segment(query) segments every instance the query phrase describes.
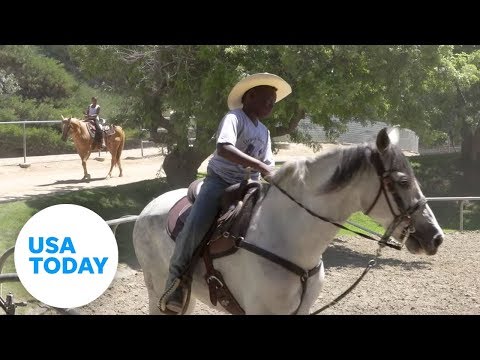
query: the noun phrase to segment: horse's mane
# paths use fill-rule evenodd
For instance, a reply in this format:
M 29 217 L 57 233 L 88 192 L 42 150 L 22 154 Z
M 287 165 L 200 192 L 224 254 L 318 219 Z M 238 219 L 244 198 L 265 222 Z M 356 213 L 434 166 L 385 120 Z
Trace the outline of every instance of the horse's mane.
M 341 149 L 342 153 L 340 157 L 340 161 L 334 173 L 322 189 L 322 192 L 326 193 L 342 189 L 353 179 L 355 175 L 371 166 L 371 161 L 370 157 L 372 152 L 378 152 L 377 148 L 369 144 L 363 144 L 355 147 L 345 148 Z M 395 145 L 391 145 L 382 156 L 384 163 L 384 168 L 387 170 L 400 171 L 404 173 L 410 178 L 414 178 L 414 174 L 412 169 L 405 156 L 399 147 Z
M 333 174 L 320 189 L 323 194 L 342 189 L 358 174 L 368 169 L 371 165 L 370 157 L 372 152 L 378 151 L 374 145 L 368 144 L 348 147 L 339 147 L 332 151 L 319 155 L 312 160 L 299 160 L 290 162 L 286 164 L 278 170 L 272 180 L 276 183 L 288 180 L 303 184 L 308 172 L 308 166 L 307 162 L 319 162 L 331 156 L 339 154 L 339 162 Z M 382 157 L 386 160 L 385 169 L 401 171 L 411 178 L 414 178 L 413 170 L 399 147 L 392 145 Z
M 341 148 L 340 151 L 340 162 L 337 166 L 332 176 L 322 188 L 322 192 L 326 193 L 341 189 L 351 181 L 357 173 L 366 169 L 369 164 L 369 157 L 372 151 L 371 146 L 364 144 L 358 146 Z
M 78 118 L 72 117 L 70 119 L 71 124 L 72 122 L 76 124 L 80 124 L 83 120 Z

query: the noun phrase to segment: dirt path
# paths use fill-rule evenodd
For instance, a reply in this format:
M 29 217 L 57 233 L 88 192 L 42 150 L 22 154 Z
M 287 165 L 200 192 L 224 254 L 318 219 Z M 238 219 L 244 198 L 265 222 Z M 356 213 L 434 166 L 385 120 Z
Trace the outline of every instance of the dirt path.
M 116 166 L 112 172 L 112 178 L 104 179 L 110 168 L 111 154 L 102 153 L 99 158 L 98 153 L 92 154 L 87 163 L 87 169 L 92 179 L 88 182 L 82 180 L 83 170 L 79 156 L 75 154 L 48 156 L 30 157 L 26 158 L 30 166 L 26 169 L 17 165 L 23 163 L 24 158 L 10 158 L 0 159 L 0 176 L 1 180 L 0 195 L 0 202 L 16 201 L 35 196 L 60 192 L 74 191 L 89 188 L 104 186 L 115 186 L 154 178 L 162 163 L 163 159 L 156 147 L 144 149 L 144 157 L 141 157 L 141 149 L 125 150 L 122 154 L 123 177 L 118 177 L 120 171 Z
M 26 162 L 31 165 L 25 169 L 18 165 L 24 163 L 24 158 L 0 158 L 0 202 L 16 201 L 36 196 L 58 192 L 74 191 L 89 188 L 105 186 L 116 186 L 155 178 L 163 162 L 163 157 L 158 148 L 154 147 L 144 148 L 143 157 L 140 149 L 124 150 L 122 156 L 123 177 L 118 177 L 119 173 L 118 168 L 113 168 L 111 179 L 105 179 L 110 167 L 111 154 L 102 152 L 100 157 L 95 152 L 87 162 L 87 169 L 92 179 L 88 182 L 81 180 L 83 176 L 83 170 L 78 154 L 44 156 L 28 156 Z M 293 144 L 289 149 L 280 151 L 276 157 L 276 161 L 285 161 L 300 156 L 314 155 L 312 151 L 307 146 Z M 199 167 L 200 171 L 206 172 L 207 160 Z

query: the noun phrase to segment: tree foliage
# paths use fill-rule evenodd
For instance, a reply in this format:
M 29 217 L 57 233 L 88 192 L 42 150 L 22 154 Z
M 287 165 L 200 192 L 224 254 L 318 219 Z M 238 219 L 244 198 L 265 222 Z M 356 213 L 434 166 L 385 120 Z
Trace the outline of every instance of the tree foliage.
M 345 131 L 347 123 L 353 120 L 365 124 L 376 121 L 397 124 L 415 131 L 427 142 L 443 140 L 448 135 L 452 141 L 462 138 L 462 127 L 475 127 L 478 122 L 478 108 L 479 76 L 478 72 L 480 52 L 476 47 L 467 47 L 431 45 L 202 45 L 150 45 L 146 46 L 74 46 L 70 52 L 83 71 L 122 92 L 126 99 L 130 121 L 140 123 L 155 132 L 158 127 L 164 128 L 169 134 L 161 140 L 169 144 L 176 161 L 185 158 L 175 171 L 190 167 L 184 176 L 193 179 L 196 168 L 214 149 L 212 138 L 221 118 L 227 110 L 226 101 L 229 90 L 244 75 L 259 72 L 277 73 L 292 85 L 293 93 L 277 105 L 271 118 L 265 121 L 273 136 L 289 134 L 297 138 L 302 138 L 297 129 L 298 122 L 307 116 L 333 137 Z M 189 131 L 192 127 L 195 132 L 195 142 L 189 142 Z
M 0 47 L 0 67 L 10 74 L 14 74 L 18 82 L 19 88 L 18 95 L 27 98 L 33 98 L 41 101 L 51 99 L 60 99 L 69 97 L 75 89 L 76 83 L 74 79 L 70 74 L 66 72 L 62 65 L 58 62 L 41 54 L 35 46 L 23 46 L 9 45 Z

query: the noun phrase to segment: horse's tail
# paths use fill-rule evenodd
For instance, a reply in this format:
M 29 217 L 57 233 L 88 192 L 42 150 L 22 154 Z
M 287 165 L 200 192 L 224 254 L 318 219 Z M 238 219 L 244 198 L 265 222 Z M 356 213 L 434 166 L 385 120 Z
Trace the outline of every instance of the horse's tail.
M 121 155 L 124 147 L 125 141 L 125 133 L 122 128 L 123 127 L 117 126 L 115 126 L 117 133 L 118 131 L 119 137 L 118 135 L 119 139 L 120 143 L 119 143 L 115 158 L 115 163 L 116 165 L 119 164 Z

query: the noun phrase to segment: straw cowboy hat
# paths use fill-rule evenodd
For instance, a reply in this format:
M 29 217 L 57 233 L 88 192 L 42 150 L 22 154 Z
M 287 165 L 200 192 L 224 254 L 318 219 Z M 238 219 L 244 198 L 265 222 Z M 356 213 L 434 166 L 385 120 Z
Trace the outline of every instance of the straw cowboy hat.
M 256 73 L 248 76 L 238 82 L 232 89 L 228 97 L 228 106 L 230 110 L 242 108 L 242 98 L 245 93 L 252 88 L 263 85 L 271 86 L 277 89 L 276 94 L 276 102 L 280 101 L 292 92 L 291 86 L 284 80 L 280 77 L 276 75 L 268 73 Z

